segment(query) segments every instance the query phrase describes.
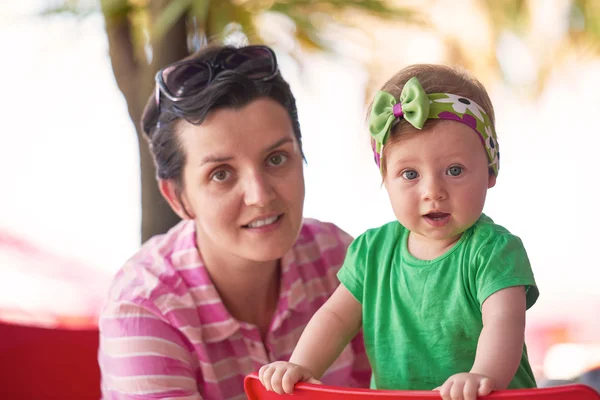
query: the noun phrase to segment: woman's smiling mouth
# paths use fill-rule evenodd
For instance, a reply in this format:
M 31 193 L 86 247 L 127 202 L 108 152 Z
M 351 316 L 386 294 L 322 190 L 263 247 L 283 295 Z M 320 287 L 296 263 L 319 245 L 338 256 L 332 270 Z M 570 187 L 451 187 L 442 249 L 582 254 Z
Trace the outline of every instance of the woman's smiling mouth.
M 273 224 L 280 220 L 283 215 L 283 214 L 273 216 L 264 218 L 256 219 L 249 223 L 250 224 L 243 225 L 243 228 L 254 229 L 272 225 Z

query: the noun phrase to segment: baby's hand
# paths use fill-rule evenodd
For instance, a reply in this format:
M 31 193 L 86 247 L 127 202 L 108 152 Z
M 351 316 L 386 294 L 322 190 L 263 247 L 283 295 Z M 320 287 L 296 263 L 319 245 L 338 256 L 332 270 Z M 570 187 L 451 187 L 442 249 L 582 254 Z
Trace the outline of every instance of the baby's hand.
M 262 366 L 259 371 L 259 379 L 268 391 L 273 391 L 279 394 L 291 394 L 296 383 L 301 381 L 320 384 L 321 382 L 313 378 L 312 373 L 307 369 L 301 366 L 288 362 L 278 361 Z
M 478 396 L 484 396 L 489 394 L 494 388 L 494 383 L 491 378 L 479 374 L 471 373 L 461 373 L 450 376 L 443 385 L 433 390 L 438 390 L 444 400 L 476 400 Z

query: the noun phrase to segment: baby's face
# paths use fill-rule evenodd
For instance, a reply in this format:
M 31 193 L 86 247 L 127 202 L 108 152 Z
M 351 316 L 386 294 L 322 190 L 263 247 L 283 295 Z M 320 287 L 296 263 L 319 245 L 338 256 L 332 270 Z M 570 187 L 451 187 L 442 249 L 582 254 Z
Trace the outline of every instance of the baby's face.
M 395 215 L 400 223 L 411 231 L 411 235 L 416 239 L 421 238 L 424 242 L 441 241 L 438 245 L 449 245 L 456 241 L 464 231 L 474 224 L 481 215 L 485 201 L 487 189 L 495 185 L 495 177 L 488 172 L 488 159 L 479 135 L 469 127 L 459 122 L 451 121 L 442 121 L 428 128 L 387 148 L 385 160 L 387 169 L 384 181 Z

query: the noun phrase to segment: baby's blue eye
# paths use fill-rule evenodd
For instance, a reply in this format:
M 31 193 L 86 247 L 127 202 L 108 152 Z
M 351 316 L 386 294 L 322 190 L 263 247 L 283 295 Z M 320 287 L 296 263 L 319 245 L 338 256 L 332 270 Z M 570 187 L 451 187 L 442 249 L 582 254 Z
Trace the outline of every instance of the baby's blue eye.
M 458 176 L 463 172 L 463 168 L 459 166 L 452 166 L 447 170 L 448 175 L 454 176 Z
M 413 180 L 417 178 L 418 177 L 418 173 L 414 170 L 406 170 L 401 173 L 402 177 L 408 180 Z

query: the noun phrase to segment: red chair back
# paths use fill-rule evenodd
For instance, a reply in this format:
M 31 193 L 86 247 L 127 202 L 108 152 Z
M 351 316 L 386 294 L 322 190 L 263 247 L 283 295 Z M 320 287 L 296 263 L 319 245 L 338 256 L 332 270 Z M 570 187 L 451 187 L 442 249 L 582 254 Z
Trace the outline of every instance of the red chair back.
M 438 393 L 430 391 L 394 391 L 344 388 L 331 386 L 300 383 L 295 387 L 293 400 L 411 400 L 442 399 Z M 600 400 L 600 395 L 588 386 L 582 385 L 570 385 L 557 387 L 538 389 L 504 390 L 495 392 L 487 396 L 480 397 L 481 400 L 557 400 Z M 249 400 L 288 400 L 289 397 L 271 392 L 267 392 L 255 373 L 246 377 L 244 383 L 245 390 Z
M 97 361 L 98 339 L 98 329 L 80 330 L 52 329 L 4 323 L 0 322 L 0 399 L 33 399 L 37 400 L 54 399 L 65 399 L 98 400 L 100 396 L 100 373 Z

